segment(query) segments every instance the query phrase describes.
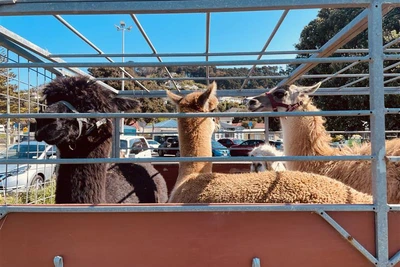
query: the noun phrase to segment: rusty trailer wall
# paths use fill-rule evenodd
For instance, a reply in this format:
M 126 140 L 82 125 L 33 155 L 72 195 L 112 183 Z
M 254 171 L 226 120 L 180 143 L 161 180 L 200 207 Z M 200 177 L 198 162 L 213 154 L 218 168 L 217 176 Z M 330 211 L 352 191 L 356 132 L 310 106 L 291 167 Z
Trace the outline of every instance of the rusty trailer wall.
M 209 66 L 249 66 L 298 64 L 291 74 L 267 78 L 276 79 L 276 85 L 287 85 L 303 78 L 328 80 L 340 76 L 345 82 L 341 88 L 321 88 L 314 95 L 370 95 L 370 110 L 322 111 L 316 113 L 322 116 L 370 116 L 371 156 L 337 156 L 329 160 L 371 160 L 372 166 L 374 204 L 369 205 L 255 204 L 240 203 L 191 205 L 185 204 L 86 205 L 52 205 L 53 190 L 49 197 L 39 194 L 37 190 L 16 192 L 23 202 L 36 205 L 20 205 L 8 200 L 6 192 L 2 192 L 4 203 L 0 208 L 0 266 L 170 266 L 396 266 L 400 260 L 400 237 L 398 233 L 400 204 L 387 204 L 386 161 L 399 161 L 399 157 L 385 157 L 385 115 L 399 113 L 399 108 L 385 108 L 384 94 L 399 94 L 398 88 L 386 86 L 388 79 L 395 80 L 400 76 L 385 74 L 384 61 L 393 62 L 392 68 L 398 65 L 398 51 L 390 47 L 399 42 L 399 38 L 382 43 L 382 18 L 395 8 L 400 8 L 400 1 L 374 0 L 305 0 L 300 4 L 287 0 L 205 1 L 71 1 L 0 0 L 0 17 L 13 16 L 17 17 L 46 15 L 53 16 L 64 27 L 95 51 L 87 54 L 69 53 L 54 54 L 0 25 L 0 45 L 3 49 L 0 69 L 17 73 L 12 77 L 6 75 L 7 93 L 0 96 L 7 102 L 6 109 L 1 111 L 0 118 L 9 124 L 11 120 L 30 120 L 36 118 L 97 118 L 99 114 L 41 114 L 38 93 L 43 86 L 57 76 L 89 75 L 82 69 L 90 67 L 118 67 L 123 73 L 121 78 L 100 78 L 96 80 L 101 86 L 120 95 L 137 98 L 166 97 L 165 90 L 147 90 L 144 80 L 169 81 L 172 88 L 185 95 L 190 90 L 180 90 L 176 84 L 185 78 L 174 78 L 167 67 L 176 66 L 203 66 L 207 69 L 204 77 L 189 77 L 194 80 L 218 81 L 225 79 L 242 79 L 241 87 L 218 91 L 218 96 L 242 98 L 264 93 L 265 89 L 242 89 L 248 80 L 260 78 L 252 75 L 252 70 L 244 77 L 211 77 Z M 316 8 L 346 8 L 361 7 L 363 11 L 319 49 L 304 51 L 310 57 L 293 59 L 282 56 L 300 51 L 271 51 L 267 48 L 287 16 L 292 10 Z M 210 49 L 210 33 L 213 15 L 222 12 L 276 11 L 282 12 L 271 34 L 259 51 L 215 52 Z M 176 53 L 159 53 L 135 14 L 204 14 L 205 36 L 204 52 Z M 67 15 L 111 15 L 128 14 L 150 48 L 151 53 L 125 54 L 108 54 L 68 22 Z M 214 161 L 213 172 L 231 173 L 246 172 L 253 160 L 248 157 L 214 158 L 120 158 L 118 146 L 114 145 L 111 158 L 91 159 L 54 159 L 51 151 L 47 154 L 48 158 L 37 166 L 51 167 L 57 164 L 131 162 L 151 162 L 164 177 L 170 192 L 178 174 L 178 162 L 199 161 Z M 160 77 L 134 77 L 123 68 L 158 67 L 164 71 Z M 333 73 L 312 75 L 307 72 L 319 64 L 339 63 L 347 62 L 348 66 Z M 211 114 L 143 113 L 128 115 L 133 118 L 170 118 L 206 116 Z M 367 29 L 369 49 L 343 49 L 344 45 Z M 117 90 L 104 82 L 111 79 L 135 82 L 139 89 L 135 91 Z M 244 117 L 263 117 L 304 116 L 301 112 L 284 113 L 238 112 Z M 29 139 L 29 122 L 26 129 L 4 134 L 5 148 L 23 136 Z M 128 116 L 124 113 L 100 114 L 116 123 L 113 144 L 119 144 L 119 120 Z M 0 164 L 7 165 L 37 164 L 36 158 L 18 159 L 2 157 Z M 362 63 L 369 63 L 369 72 L 346 76 L 345 70 Z M 285 156 L 277 160 L 327 160 L 317 156 L 303 157 Z M 356 83 L 366 79 L 370 80 L 368 87 L 353 87 Z M 20 90 L 12 94 L 13 88 L 28 88 L 27 96 Z M 55 183 L 54 177 L 43 178 L 50 186 Z M 27 183 L 34 185 L 27 177 L 21 177 L 20 184 Z M 230 117 L 231 114 L 216 112 L 213 116 Z M 257 59 L 242 60 L 239 56 L 252 56 Z M 268 137 L 269 132 L 267 122 L 263 133 Z M 146 59 L 124 61 L 124 57 Z M 17 110 L 11 110 L 11 103 L 17 103 Z M 123 59 L 117 63 L 115 57 Z M 334 57 L 341 53 L 346 56 Z

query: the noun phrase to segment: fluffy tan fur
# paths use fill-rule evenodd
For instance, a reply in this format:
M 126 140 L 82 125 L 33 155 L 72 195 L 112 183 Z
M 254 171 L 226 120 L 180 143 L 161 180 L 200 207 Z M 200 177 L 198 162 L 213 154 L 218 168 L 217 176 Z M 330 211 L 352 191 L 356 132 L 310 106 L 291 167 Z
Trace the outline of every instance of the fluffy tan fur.
M 320 116 L 305 116 L 303 117 L 282 117 L 280 120 L 282 126 L 284 146 L 284 154 L 287 156 L 327 156 L 350 155 L 371 155 L 371 150 L 370 143 L 351 148 L 347 146 L 343 148 L 333 148 L 329 145 L 331 138 L 324 125 L 325 119 Z M 363 161 L 286 161 L 286 168 L 289 170 L 311 172 L 330 177 L 342 182 L 361 192 L 372 194 L 372 184 L 371 161 Z M 271 91 L 271 95 L 278 91 L 286 93 L 282 99 L 276 99 L 277 102 L 288 104 L 293 104 L 303 100 L 304 104 L 298 108 L 298 111 L 320 111 L 312 102 L 308 95 L 318 89 L 320 85 L 320 83 L 310 87 L 299 87 L 292 85 L 287 88 L 277 88 Z M 388 203 L 400 203 L 400 163 L 389 162 L 387 166 L 387 176 L 388 198 Z M 249 105 L 249 109 L 253 111 L 272 111 L 271 104 L 266 94 L 250 98 Z M 395 156 L 400 156 L 400 143 L 399 139 L 394 139 L 386 142 L 386 155 Z M 285 111 L 281 107 L 278 111 Z
M 296 156 L 325 156 L 348 155 L 371 155 L 371 150 L 370 144 L 364 144 L 360 146 L 337 148 L 333 148 L 329 145 L 331 138 L 324 126 L 325 121 L 322 117 L 316 116 L 314 117 L 289 117 L 281 119 L 282 127 L 284 133 L 285 155 Z M 296 161 L 286 162 L 287 170 L 295 170 L 315 173 L 327 176 L 338 180 L 346 184 L 359 191 L 372 194 L 372 184 L 371 161 L 363 161 L 320 161 L 306 162 Z M 399 163 L 389 162 L 387 166 L 388 203 L 400 203 L 400 172 Z M 400 143 L 398 139 L 394 139 L 386 142 L 386 155 L 396 156 L 400 156 Z M 308 111 L 314 111 L 319 110 L 310 102 L 302 109 Z
M 309 173 L 288 171 L 282 172 L 269 171 L 260 173 L 230 174 L 212 173 L 212 163 L 185 163 L 180 163 L 179 176 L 169 199 L 169 203 L 328 203 L 333 204 L 356 203 L 372 203 L 371 196 L 358 192 L 342 183 L 326 177 Z M 208 157 L 212 156 L 210 141 L 215 128 L 215 121 L 211 118 L 178 118 L 178 126 L 181 156 L 204 156 Z M 218 101 L 215 96 L 216 84 L 212 83 L 204 93 L 195 92 L 183 97 L 174 94 L 168 91 L 168 96 L 177 106 L 179 112 L 207 112 L 212 111 L 217 107 Z
M 183 203 L 306 203 L 321 204 L 325 203 L 334 204 L 354 203 L 363 204 L 372 204 L 372 197 L 367 194 L 361 193 L 338 181 L 320 175 L 302 172 L 290 171 L 277 172 L 273 171 L 267 171 L 258 173 L 231 174 L 215 173 L 193 174 L 187 176 L 185 180 L 175 189 L 175 193 L 171 198 L 169 202 Z

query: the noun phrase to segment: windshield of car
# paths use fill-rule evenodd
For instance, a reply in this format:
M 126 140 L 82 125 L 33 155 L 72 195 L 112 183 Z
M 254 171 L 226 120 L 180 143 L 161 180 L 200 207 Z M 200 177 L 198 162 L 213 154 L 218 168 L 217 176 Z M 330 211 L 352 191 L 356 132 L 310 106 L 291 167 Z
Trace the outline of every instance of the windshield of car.
M 5 158 L 7 156 L 7 158 L 12 159 L 31 159 L 35 157 L 38 158 L 46 148 L 46 145 L 21 145 L 17 144 L 8 149 L 7 155 L 5 152 L 3 152 L 0 156 L 1 158 Z
M 234 139 L 232 140 L 234 144 L 240 144 L 245 140 L 238 139 Z
M 120 140 L 120 149 L 124 149 L 128 148 L 128 145 L 126 144 L 128 144 L 126 140 Z
M 212 147 L 215 148 L 225 148 L 225 146 L 224 146 L 218 142 L 214 140 L 212 140 Z
M 149 145 L 150 144 L 157 145 L 158 143 L 156 141 L 152 140 L 148 140 Z

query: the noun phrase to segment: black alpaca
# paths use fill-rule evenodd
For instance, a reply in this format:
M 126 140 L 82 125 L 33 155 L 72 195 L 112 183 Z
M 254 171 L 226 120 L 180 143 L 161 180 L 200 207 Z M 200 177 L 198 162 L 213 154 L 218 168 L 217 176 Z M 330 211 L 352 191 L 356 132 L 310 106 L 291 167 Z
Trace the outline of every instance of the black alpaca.
M 165 180 L 150 163 L 132 164 L 60 164 L 57 175 L 55 203 L 59 204 L 64 203 L 163 203 L 167 202 L 168 195 Z M 111 151 L 111 141 L 113 130 L 113 125 L 110 119 L 58 118 L 56 119 L 37 119 L 37 128 L 35 134 L 36 140 L 46 142 L 57 146 L 60 158 L 109 158 Z M 73 112 L 86 113 L 108 113 L 133 110 L 139 107 L 139 103 L 135 100 L 126 98 L 120 98 L 110 91 L 103 89 L 94 82 L 83 76 L 76 77 L 59 77 L 47 85 L 43 91 L 43 98 L 48 106 L 42 113 L 69 113 Z

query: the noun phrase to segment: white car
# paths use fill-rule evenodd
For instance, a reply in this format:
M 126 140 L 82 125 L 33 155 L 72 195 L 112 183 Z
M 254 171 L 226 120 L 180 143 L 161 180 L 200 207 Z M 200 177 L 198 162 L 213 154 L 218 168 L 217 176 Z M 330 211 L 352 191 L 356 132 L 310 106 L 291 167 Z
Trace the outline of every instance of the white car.
M 137 136 L 121 135 L 120 138 L 120 151 L 124 158 L 152 158 L 151 149 L 145 137 L 141 136 Z
M 17 190 L 24 191 L 29 190 L 29 188 L 39 188 L 43 186 L 44 182 L 50 180 L 55 170 L 56 164 L 23 164 L 0 164 L 0 191 L 13 191 Z M 51 158 L 56 158 L 56 147 L 43 142 L 31 141 L 27 142 L 23 142 L 12 145 L 6 150 L 0 153 L 0 159 L 30 159 L 45 160 Z
M 150 147 L 151 149 L 152 147 L 152 152 L 157 153 L 158 150 L 157 149 L 160 145 L 160 143 L 152 139 L 147 139 L 148 143 Z

